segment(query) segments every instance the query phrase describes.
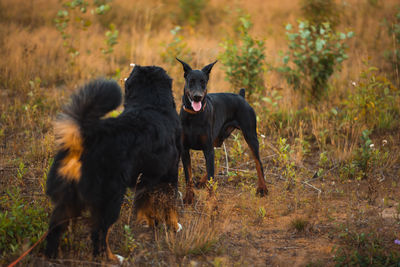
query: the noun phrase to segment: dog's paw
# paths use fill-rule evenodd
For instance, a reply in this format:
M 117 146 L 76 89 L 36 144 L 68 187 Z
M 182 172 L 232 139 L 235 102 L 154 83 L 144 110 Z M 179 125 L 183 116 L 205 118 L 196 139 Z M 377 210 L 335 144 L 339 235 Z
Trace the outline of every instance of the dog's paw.
M 115 256 L 117 259 L 120 265 L 122 265 L 124 261 L 124 257 L 121 256 L 117 254 L 115 254 Z
M 268 194 L 268 190 L 265 186 L 264 188 L 257 188 L 256 195 L 260 197 L 266 196 Z
M 185 196 L 183 200 L 184 204 L 191 205 L 189 204 L 193 204 L 194 200 L 194 196 L 195 196 L 193 191 L 191 190 L 187 190 Z

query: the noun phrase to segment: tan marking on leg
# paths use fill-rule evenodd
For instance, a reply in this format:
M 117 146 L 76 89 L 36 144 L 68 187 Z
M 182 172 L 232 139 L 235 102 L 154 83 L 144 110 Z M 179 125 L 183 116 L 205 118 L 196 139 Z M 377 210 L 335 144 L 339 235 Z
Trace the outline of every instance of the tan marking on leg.
M 178 229 L 178 215 L 176 209 L 174 207 L 170 207 L 166 215 L 167 215 L 166 221 L 169 228 L 174 230 L 175 231 L 179 230 Z
M 257 158 L 253 150 L 254 149 L 250 149 L 252 152 L 252 154 L 256 164 L 256 168 L 258 177 L 258 182 L 257 191 L 265 191 L 265 193 L 268 191 L 265 183 L 264 175 L 260 161 Z
M 207 178 L 208 176 L 206 172 L 202 177 L 199 182 L 203 184 L 205 184 L 207 182 Z
M 109 245 L 109 235 L 111 227 L 110 227 L 107 232 L 106 235 L 105 242 L 106 240 L 106 251 L 107 259 L 112 261 L 120 263 L 120 259 L 114 254 L 112 252 Z

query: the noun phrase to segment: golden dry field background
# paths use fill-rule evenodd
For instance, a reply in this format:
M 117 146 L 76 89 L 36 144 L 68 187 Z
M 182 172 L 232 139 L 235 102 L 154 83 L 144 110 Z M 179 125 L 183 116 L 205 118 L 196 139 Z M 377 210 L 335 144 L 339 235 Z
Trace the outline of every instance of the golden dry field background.
M 184 86 L 182 66 L 174 59 L 177 55 L 198 69 L 218 59 L 212 71 L 207 92 L 238 92 L 240 88 L 226 80 L 229 67 L 224 60 L 225 42 L 240 45 L 244 42 L 241 24 L 251 22 L 247 37 L 265 42 L 261 49 L 266 59 L 255 63 L 261 82 L 256 92 L 248 99 L 257 114 L 260 151 L 269 193 L 265 198 L 256 197 L 257 173 L 247 145 L 239 131 L 234 132 L 222 148 L 215 148 L 216 174 L 210 185 L 214 193 L 210 198 L 206 189 L 196 189 L 195 205 L 178 207 L 183 230 L 176 234 L 162 228 L 148 229 L 136 223 L 132 216 L 134 191 L 127 192 L 118 222 L 113 227 L 110 236 L 110 246 L 114 252 L 125 257 L 124 266 L 400 266 L 400 87 L 400 3 L 395 0 L 349 0 L 345 1 L 299 0 L 193 0 L 97 0 L 93 1 L 31 0 L 0 0 L 0 265 L 6 266 L 34 244 L 46 231 L 52 206 L 45 194 L 46 177 L 55 152 L 53 121 L 72 93 L 88 80 L 100 77 L 115 78 L 122 86 L 131 69 L 130 63 L 162 66 L 173 79 L 174 96 L 179 110 Z M 296 32 L 298 23 L 319 14 L 333 21 L 332 31 L 355 34 L 341 37 L 347 55 L 329 77 L 318 100 L 310 101 L 305 95 L 308 89 L 306 81 L 303 90 L 295 90 L 283 72 L 279 71 L 291 41 L 286 32 L 290 23 Z M 89 228 L 84 215 L 74 222 L 62 240 L 58 260 L 48 260 L 43 255 L 44 242 L 39 243 L 18 265 L 23 266 L 82 266 L 113 265 L 104 258 L 92 258 Z M 205 173 L 205 162 L 201 152 L 192 151 L 192 164 L 196 180 Z M 317 9 L 307 14 L 305 7 L 313 3 L 322 7 L 329 2 L 331 6 L 323 12 Z M 183 170 L 180 165 L 179 188 L 184 194 L 185 188 Z M 312 69 L 298 75 L 301 81 L 314 73 Z M 251 63 L 239 65 L 241 70 L 250 71 Z M 290 61 L 288 66 L 293 67 L 297 63 Z

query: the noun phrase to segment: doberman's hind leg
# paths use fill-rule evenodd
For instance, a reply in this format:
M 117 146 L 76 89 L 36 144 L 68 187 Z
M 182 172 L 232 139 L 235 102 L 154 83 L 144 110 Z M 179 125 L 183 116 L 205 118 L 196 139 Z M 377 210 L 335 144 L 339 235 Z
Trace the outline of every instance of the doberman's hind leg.
M 261 197 L 267 195 L 268 191 L 268 190 L 265 183 L 263 167 L 261 161 L 260 162 L 259 149 L 259 144 L 256 133 L 249 135 L 243 134 L 245 135 L 245 139 L 250 148 L 251 151 L 256 165 L 257 174 L 258 178 L 257 191 L 257 195 Z

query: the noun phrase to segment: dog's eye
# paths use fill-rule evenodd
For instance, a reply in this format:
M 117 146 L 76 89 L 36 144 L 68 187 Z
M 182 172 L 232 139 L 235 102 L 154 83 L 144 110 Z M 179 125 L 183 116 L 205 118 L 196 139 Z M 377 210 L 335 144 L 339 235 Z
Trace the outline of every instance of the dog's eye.
M 205 88 L 206 83 L 204 82 L 206 81 L 202 80 L 201 80 L 200 84 L 201 82 L 201 87 L 204 88 Z
M 195 81 L 193 80 L 189 80 L 189 87 L 192 87 L 194 85 Z

